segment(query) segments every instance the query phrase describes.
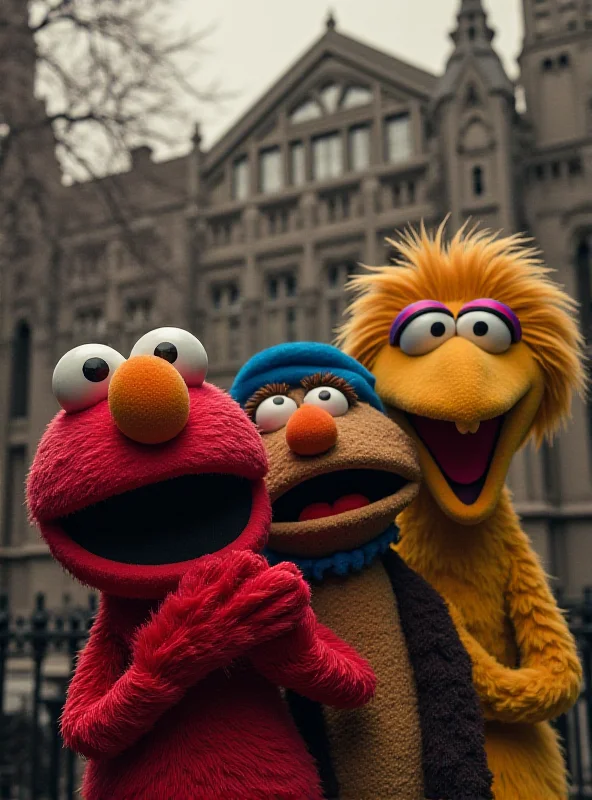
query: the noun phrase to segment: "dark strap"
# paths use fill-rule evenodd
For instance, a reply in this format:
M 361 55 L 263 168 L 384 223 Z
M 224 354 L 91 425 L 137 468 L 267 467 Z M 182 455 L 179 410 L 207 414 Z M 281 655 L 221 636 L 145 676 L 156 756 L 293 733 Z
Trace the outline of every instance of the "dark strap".
M 316 762 L 324 797 L 328 800 L 339 800 L 339 786 L 332 763 L 329 743 L 322 706 L 318 703 L 295 693 L 287 689 L 285 696 L 295 723 L 310 753 Z
M 477 694 L 473 686 L 471 661 L 460 640 L 443 599 L 423 578 L 408 567 L 399 555 L 391 549 L 383 557 L 383 562 L 393 588 L 416 682 L 422 739 L 425 799 L 430 800 L 488 800 L 492 797 L 492 776 L 487 765 L 485 746 L 484 723 Z M 396 697 L 396 686 L 392 686 L 393 696 Z

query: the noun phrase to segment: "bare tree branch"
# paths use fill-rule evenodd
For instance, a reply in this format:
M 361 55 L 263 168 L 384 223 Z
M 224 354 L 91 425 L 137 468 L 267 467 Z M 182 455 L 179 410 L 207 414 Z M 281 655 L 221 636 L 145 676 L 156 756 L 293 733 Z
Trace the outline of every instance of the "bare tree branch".
M 194 108 L 220 102 L 224 97 L 215 86 L 202 86 L 199 81 L 199 62 L 209 30 L 187 30 L 186 20 L 175 26 L 175 0 L 0 0 L 0 84 L 0 144 L 0 246 L 5 253 L 21 240 L 22 204 L 33 203 L 51 249 L 60 247 L 61 221 L 49 209 L 52 204 L 42 197 L 43 182 L 30 183 L 40 170 L 34 147 L 42 140 L 49 142 L 59 162 L 63 177 L 69 182 L 90 182 L 100 197 L 105 216 L 104 225 L 114 224 L 132 257 L 147 266 L 154 275 L 165 274 L 161 264 L 149 263 L 150 253 L 139 252 L 133 230 L 134 202 L 125 195 L 125 181 L 110 180 L 104 176 L 129 168 L 131 150 L 141 145 L 166 151 L 187 145 L 194 122 Z M 46 105 L 46 112 L 32 99 L 32 87 L 27 83 L 24 63 L 37 65 L 37 92 Z M 181 291 L 183 287 L 166 271 L 168 285 Z M 81 212 L 81 227 L 85 226 L 84 209 L 76 209 Z M 141 176 L 150 182 L 151 175 Z

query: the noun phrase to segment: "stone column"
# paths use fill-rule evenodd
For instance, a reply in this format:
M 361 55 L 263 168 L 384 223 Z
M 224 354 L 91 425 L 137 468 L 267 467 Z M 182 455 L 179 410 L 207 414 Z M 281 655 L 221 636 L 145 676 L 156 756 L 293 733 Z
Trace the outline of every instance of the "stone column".
M 374 177 L 368 177 L 363 180 L 362 187 L 365 221 L 365 260 L 366 264 L 373 266 L 377 264 L 377 251 L 376 230 L 377 224 L 376 220 L 377 210 L 378 195 L 380 187 L 378 179 Z
M 300 320 L 300 333 L 303 338 L 314 341 L 318 338 L 319 326 L 318 314 L 320 297 L 319 272 L 315 257 L 315 248 L 313 234 L 316 223 L 316 213 L 317 207 L 316 196 L 313 192 L 309 191 L 303 193 L 300 200 L 304 232 L 303 241 L 302 263 L 300 274 L 300 282 L 299 303 L 301 311 Z
M 301 310 L 300 325 L 300 338 L 310 341 L 315 341 L 319 340 L 320 332 L 320 321 L 319 316 L 321 297 L 321 292 L 319 287 L 311 287 L 300 292 L 300 306 Z
M 303 229 L 304 234 L 303 239 L 303 256 L 300 277 L 301 290 L 304 291 L 318 286 L 318 272 L 315 260 L 315 253 L 313 237 L 313 233 L 316 223 L 316 212 L 317 206 L 315 193 L 309 191 L 302 194 L 300 200 L 300 205 L 302 213 Z

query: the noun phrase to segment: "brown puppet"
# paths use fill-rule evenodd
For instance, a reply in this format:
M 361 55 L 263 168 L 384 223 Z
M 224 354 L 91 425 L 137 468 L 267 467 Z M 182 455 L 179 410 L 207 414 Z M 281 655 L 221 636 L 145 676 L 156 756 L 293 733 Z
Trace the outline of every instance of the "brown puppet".
M 374 387 L 374 377 L 353 359 L 328 344 L 294 343 L 273 347 L 254 356 L 240 371 L 231 389 L 231 394 L 247 411 L 262 433 L 270 464 L 267 482 L 273 506 L 273 521 L 267 554 L 270 561 L 291 560 L 299 566 L 313 587 L 313 604 L 320 619 L 370 660 L 378 679 L 375 701 L 360 711 L 337 712 L 292 694 L 289 700 L 297 723 L 319 765 L 326 797 L 356 800 L 474 800 L 491 797 L 491 777 L 486 764 L 483 723 L 471 676 L 471 665 L 441 597 L 390 548 L 398 533 L 391 521 L 416 498 L 420 480 L 419 462 L 411 438 L 386 417 Z

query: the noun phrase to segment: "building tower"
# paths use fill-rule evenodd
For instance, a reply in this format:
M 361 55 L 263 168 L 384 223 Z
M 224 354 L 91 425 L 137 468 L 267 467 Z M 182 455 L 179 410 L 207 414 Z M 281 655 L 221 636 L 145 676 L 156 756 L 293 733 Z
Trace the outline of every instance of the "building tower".
M 570 263 L 570 270 L 565 276 L 568 288 L 580 300 L 583 330 L 590 344 L 592 339 L 592 220 L 589 215 L 592 180 L 592 0 L 582 0 L 581 4 L 569 0 L 523 0 L 525 24 L 524 46 L 520 57 L 521 77 L 525 92 L 528 120 L 532 130 L 533 148 L 529 174 L 529 222 L 541 237 L 543 245 L 554 259 Z M 544 230 L 538 221 L 544 215 L 551 219 L 551 229 Z M 563 241 L 568 216 L 571 239 Z
M 519 61 L 526 105 L 524 116 L 529 128 L 529 144 L 521 164 L 521 179 L 525 219 L 528 229 L 543 252 L 546 263 L 556 271 L 555 277 L 580 304 L 579 317 L 590 357 L 592 336 L 592 0 L 523 0 L 525 40 Z M 579 400 L 574 403 L 572 424 L 546 454 L 545 467 L 548 501 L 563 510 L 550 525 L 551 537 L 556 543 L 555 573 L 564 574 L 567 585 L 580 579 L 582 573 L 576 555 L 588 542 L 591 516 L 590 487 L 592 483 L 592 405 Z M 567 508 L 583 508 L 583 514 L 568 520 Z
M 574 143 L 592 134 L 592 1 L 588 0 L 578 3 L 573 0 L 523 0 L 525 33 L 523 50 L 519 59 L 529 118 L 535 130 L 537 149 Z
M 477 218 L 486 226 L 510 232 L 516 227 L 516 210 L 513 171 L 513 161 L 515 146 L 515 112 L 514 87 L 492 45 L 494 33 L 487 23 L 487 17 L 480 0 L 462 0 L 456 28 L 451 35 L 454 49 L 435 91 L 432 106 L 432 135 L 438 139 L 438 157 L 446 191 L 441 199 L 445 212 L 451 211 L 451 230 L 455 230 L 469 217 Z
M 60 185 L 60 172 L 54 153 L 53 133 L 46 121 L 44 103 L 35 98 L 36 50 L 28 19 L 28 4 L 22 0 L 6 0 L 0 4 L 0 248 L 0 483 L 2 513 L 0 520 L 0 590 L 24 597 L 38 578 L 27 567 L 31 556 L 42 550 L 36 532 L 28 525 L 24 499 L 24 486 L 29 460 L 47 420 L 48 409 L 43 402 L 45 387 L 51 380 L 50 360 L 47 356 L 49 321 L 52 315 L 51 293 L 52 281 L 49 229 L 52 224 L 52 199 Z M 11 569 L 15 552 L 18 556 L 15 569 Z

